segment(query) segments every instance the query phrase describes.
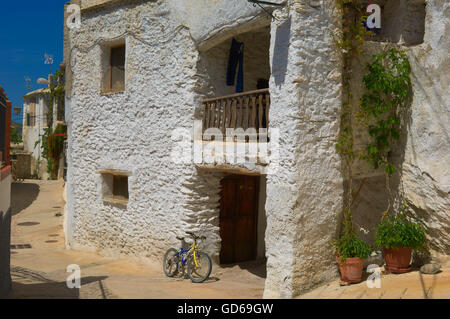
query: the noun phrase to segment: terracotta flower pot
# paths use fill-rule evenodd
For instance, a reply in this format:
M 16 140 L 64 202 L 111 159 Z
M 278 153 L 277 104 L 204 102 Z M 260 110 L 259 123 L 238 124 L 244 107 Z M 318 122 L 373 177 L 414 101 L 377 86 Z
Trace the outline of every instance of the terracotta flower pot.
M 363 259 L 358 257 L 348 258 L 344 260 L 346 261 L 340 262 L 340 257 L 337 257 L 337 263 L 338 261 L 341 276 L 341 280 L 348 283 L 357 283 L 361 282 L 362 278 L 363 264 Z
M 411 271 L 410 263 L 412 251 L 411 247 L 399 247 L 397 248 L 389 248 L 391 249 L 384 248 L 384 256 L 386 263 L 386 270 L 392 273 L 405 273 Z

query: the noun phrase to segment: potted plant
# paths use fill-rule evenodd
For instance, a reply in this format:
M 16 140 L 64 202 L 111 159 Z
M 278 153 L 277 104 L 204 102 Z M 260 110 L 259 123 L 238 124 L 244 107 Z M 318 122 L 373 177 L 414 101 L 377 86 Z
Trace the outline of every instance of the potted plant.
M 376 230 L 375 237 L 375 246 L 383 248 L 386 265 L 386 270 L 392 273 L 405 273 L 411 270 L 410 264 L 412 252 L 412 249 L 418 249 L 424 246 L 426 239 L 426 234 L 423 225 L 414 222 L 408 219 L 405 213 L 402 211 L 397 214 L 391 216 L 386 212 L 383 213 L 382 219 Z
M 338 263 L 342 281 L 346 283 L 359 283 L 362 279 L 362 275 L 364 259 L 368 258 L 372 251 L 372 250 L 368 244 L 359 238 L 354 230 L 352 216 L 350 210 L 347 210 L 344 216 L 344 231 L 342 236 L 337 240 L 332 242 L 333 246 L 335 247 L 336 259 Z

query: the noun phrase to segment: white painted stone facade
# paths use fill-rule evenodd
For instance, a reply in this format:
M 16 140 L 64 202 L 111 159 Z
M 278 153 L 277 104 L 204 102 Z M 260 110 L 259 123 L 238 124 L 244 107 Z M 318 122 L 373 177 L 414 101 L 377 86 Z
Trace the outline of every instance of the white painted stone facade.
M 412 67 L 412 77 L 414 97 L 411 107 L 411 122 L 408 132 L 404 161 L 402 168 L 402 179 L 404 186 L 404 195 L 418 216 L 426 225 L 432 249 L 441 254 L 450 255 L 450 119 L 450 94 L 449 90 L 450 82 L 450 58 L 448 53 L 450 49 L 450 5 L 449 1 L 429 0 L 426 7 L 424 42 L 420 45 L 411 47 L 408 52 Z
M 48 105 L 44 96 L 44 89 L 41 89 L 31 92 L 24 96 L 22 136 L 24 148 L 25 152 L 31 153 L 31 175 L 37 177 L 46 179 L 48 177 L 46 160 L 42 157 L 42 150 L 41 146 L 42 142 L 40 136 L 44 134 L 46 128 L 48 127 L 47 120 Z M 35 112 L 30 118 L 30 123 L 27 123 L 27 112 L 29 114 L 32 102 L 34 105 Z
M 427 1 L 426 7 L 423 1 L 394 1 L 385 4 L 384 11 L 390 8 L 395 8 L 394 12 L 387 11 L 383 20 L 385 32 L 396 45 L 406 50 L 411 65 L 412 99 L 408 114 L 405 119 L 406 127 L 392 155 L 398 171 L 392 176 L 390 183 L 394 199 L 402 195 L 413 210 L 416 217 L 426 226 L 432 258 L 438 261 L 441 255 L 450 255 L 449 235 L 450 231 L 450 175 L 449 171 L 450 151 L 449 137 L 450 133 L 450 103 L 448 90 L 450 62 L 447 54 L 450 48 L 449 33 L 449 17 L 444 15 L 450 11 L 450 5 L 444 1 Z M 360 232 L 361 237 L 372 243 L 374 235 L 374 228 L 380 219 L 380 212 L 385 210 L 388 204 L 386 186 L 386 179 L 382 169 L 375 171 L 362 161 L 358 161 L 354 166 L 355 188 L 364 180 L 362 189 L 355 205 L 355 221 L 369 233 Z M 354 104 L 362 95 L 361 82 L 365 63 L 370 62 L 371 56 L 391 44 L 383 42 L 368 41 L 365 45 L 362 65 L 356 61 L 353 65 L 352 91 L 354 95 Z M 367 144 L 367 130 L 358 129 L 356 137 L 356 149 L 361 150 Z M 418 44 L 419 39 L 424 42 Z
M 341 19 L 334 3 L 304 0 L 290 1 L 288 7 L 275 12 L 278 19 L 271 22 L 265 13 L 245 1 L 237 0 L 210 1 L 206 0 L 136 1 L 122 2 L 113 0 L 82 2 L 82 28 L 70 30 L 66 67 L 71 69 L 71 81 L 66 100 L 66 115 L 69 139 L 68 147 L 67 214 L 64 224 L 68 248 L 97 251 L 105 255 L 130 255 L 148 258 L 158 262 L 166 248 L 179 245 L 175 237 L 189 230 L 201 232 L 208 237 L 206 249 L 217 263 L 220 250 L 219 211 L 218 207 L 221 171 L 205 171 L 192 164 L 175 164 L 170 157 L 173 144 L 170 133 L 177 128 L 192 130 L 194 120 L 201 120 L 201 99 L 232 93 L 232 88 L 223 85 L 230 39 L 235 36 L 253 44 L 246 46 L 249 55 L 253 47 L 259 51 L 250 63 L 245 90 L 252 90 L 255 78 L 270 74 L 270 127 L 280 130 L 280 160 L 277 173 L 266 176 L 265 203 L 260 203 L 260 218 L 268 225 L 261 225 L 259 231 L 265 228 L 264 238 L 258 242 L 258 254 L 267 256 L 267 275 L 264 297 L 291 297 L 332 279 L 338 274 L 332 251 L 328 244 L 339 232 L 344 193 L 341 161 L 334 147 L 339 132 L 342 101 L 342 57 L 329 33 L 339 28 Z M 117 40 L 122 38 L 126 44 L 126 88 L 123 93 L 101 94 L 102 70 L 101 47 Z M 102 177 L 99 171 L 113 169 L 129 172 L 129 203 L 125 207 L 105 203 L 102 199 Z M 414 180 L 421 178 L 430 203 L 437 196 L 433 186 L 411 161 L 403 167 L 411 183 L 410 191 L 415 192 Z M 424 209 L 430 216 L 440 209 L 445 212 L 435 214 L 441 224 L 436 228 L 448 227 L 448 191 L 433 210 Z M 425 59 L 435 60 L 443 55 L 441 44 L 431 42 L 444 40 L 425 36 L 424 50 L 430 45 L 431 53 L 423 53 Z M 429 0 L 431 16 L 443 9 L 436 4 Z M 448 254 L 448 245 L 439 237 L 439 244 Z M 270 25 L 270 45 L 264 48 L 269 31 Z M 448 136 L 448 124 L 443 132 L 439 137 Z M 252 62 L 263 65 L 260 69 L 252 67 Z M 427 16 L 427 27 L 434 21 Z M 442 72 L 441 81 L 449 81 Z M 435 155 L 440 160 L 447 155 Z M 431 90 L 438 84 L 431 83 Z M 264 64 L 267 58 L 269 69 Z

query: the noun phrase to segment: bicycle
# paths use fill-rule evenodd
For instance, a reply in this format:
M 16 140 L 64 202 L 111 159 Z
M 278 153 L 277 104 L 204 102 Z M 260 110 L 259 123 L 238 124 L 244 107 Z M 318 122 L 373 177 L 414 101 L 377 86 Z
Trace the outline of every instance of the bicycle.
M 163 269 L 166 276 L 171 277 L 175 276 L 179 271 L 181 266 L 183 269 L 187 263 L 187 273 L 192 282 L 197 283 L 202 283 L 210 276 L 212 268 L 212 263 L 208 254 L 198 250 L 197 240 L 205 240 L 206 236 L 199 236 L 191 232 L 186 232 L 186 234 L 190 235 L 194 240 L 189 249 L 185 249 L 181 248 L 177 251 L 175 248 L 171 248 L 166 251 L 163 261 Z M 177 237 L 178 240 L 183 241 L 185 237 Z

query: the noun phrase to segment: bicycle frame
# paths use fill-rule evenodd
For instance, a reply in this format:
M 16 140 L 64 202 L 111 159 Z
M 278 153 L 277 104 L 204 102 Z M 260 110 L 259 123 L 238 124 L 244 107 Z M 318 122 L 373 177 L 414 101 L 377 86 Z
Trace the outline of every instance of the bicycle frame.
M 196 241 L 194 241 L 191 245 L 189 249 L 186 249 L 180 248 L 180 250 L 173 256 L 177 257 L 179 256 L 181 260 L 182 266 L 184 267 L 190 255 L 193 255 L 194 262 L 197 268 L 198 266 L 198 264 L 196 256 L 197 249 L 198 249 Z M 177 266 L 179 262 L 176 262 Z M 186 258 L 183 257 L 186 256 Z

